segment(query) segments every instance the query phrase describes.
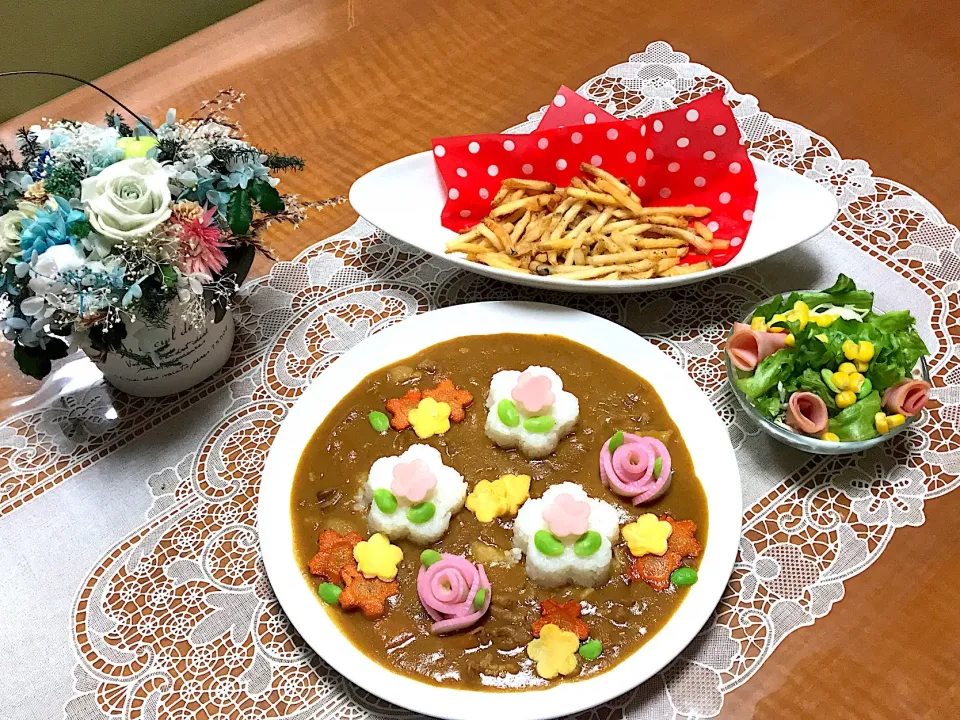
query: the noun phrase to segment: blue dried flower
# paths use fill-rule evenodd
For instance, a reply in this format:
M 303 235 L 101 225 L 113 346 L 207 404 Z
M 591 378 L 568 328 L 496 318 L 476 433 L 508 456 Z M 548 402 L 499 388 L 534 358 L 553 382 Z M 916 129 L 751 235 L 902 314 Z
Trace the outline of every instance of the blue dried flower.
M 33 253 L 42 254 L 51 247 L 68 243 L 76 245 L 84 234 L 90 230 L 84 212 L 71 207 L 66 199 L 55 196 L 56 209 L 52 209 L 48 206 L 38 212 L 34 218 L 24 218 L 21 223 L 20 245 L 24 257 L 31 257 Z

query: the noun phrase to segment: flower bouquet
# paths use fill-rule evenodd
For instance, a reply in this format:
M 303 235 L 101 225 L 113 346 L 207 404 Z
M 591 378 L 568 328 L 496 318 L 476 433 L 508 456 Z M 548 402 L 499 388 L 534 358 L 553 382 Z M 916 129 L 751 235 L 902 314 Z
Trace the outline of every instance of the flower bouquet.
M 138 115 L 132 128 L 119 114 L 108 113 L 102 125 L 63 120 L 17 131 L 18 157 L 0 145 L 0 295 L 3 335 L 14 344 L 14 356 L 23 372 L 39 379 L 51 371 L 51 361 L 64 357 L 73 342 L 98 362 L 107 380 L 121 389 L 138 395 L 157 395 L 182 390 L 216 371 L 228 358 L 234 332 L 229 300 L 250 269 L 256 250 L 269 254 L 259 237 L 273 220 L 300 224 L 309 208 L 335 204 L 339 199 L 311 203 L 278 192 L 276 172 L 304 168 L 300 158 L 262 150 L 250 144 L 228 113 L 243 95 L 227 89 L 187 119 L 178 120 L 173 109 L 156 129 Z

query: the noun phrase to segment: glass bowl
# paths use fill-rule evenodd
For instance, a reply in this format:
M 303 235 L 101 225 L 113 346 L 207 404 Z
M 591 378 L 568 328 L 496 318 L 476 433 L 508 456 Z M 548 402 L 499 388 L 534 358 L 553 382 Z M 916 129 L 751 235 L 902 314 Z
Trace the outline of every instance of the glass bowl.
M 888 441 L 915 424 L 922 422 L 926 411 L 922 411 L 917 416 L 908 417 L 902 425 L 892 429 L 886 434 L 860 441 L 838 442 L 825 441 L 815 437 L 799 434 L 777 424 L 762 415 L 751 403 L 735 382 L 739 372 L 732 364 L 729 355 L 724 348 L 723 352 L 728 384 L 745 412 L 763 431 L 773 438 L 791 447 L 804 452 L 821 455 L 838 455 L 851 454 L 869 449 Z M 930 382 L 929 367 L 923 356 L 913 371 L 913 377 Z M 768 302 L 775 296 L 770 297 L 754 306 L 743 321 L 748 325 L 757 307 Z M 787 296 L 791 293 L 783 293 L 781 297 Z M 732 328 L 728 337 L 733 333 Z

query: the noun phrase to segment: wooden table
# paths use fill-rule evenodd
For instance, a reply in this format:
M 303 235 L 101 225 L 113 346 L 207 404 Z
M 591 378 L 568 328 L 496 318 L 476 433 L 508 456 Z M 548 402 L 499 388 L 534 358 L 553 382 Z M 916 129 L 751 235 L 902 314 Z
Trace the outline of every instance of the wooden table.
M 224 86 L 241 88 L 251 98 L 238 115 L 257 142 L 295 152 L 307 158 L 306 172 L 285 179 L 285 188 L 316 198 L 347 193 L 352 180 L 380 164 L 426 148 L 431 136 L 500 130 L 550 100 L 560 82 L 574 87 L 660 38 L 731 79 L 739 90 L 757 95 L 764 109 L 822 133 L 848 157 L 868 159 L 876 174 L 896 179 L 920 191 L 954 222 L 960 221 L 960 159 L 955 138 L 960 102 L 955 92 L 960 64 L 960 27 L 953 21 L 956 3 L 834 0 L 703 3 L 634 3 L 600 0 L 533 3 L 514 0 L 419 2 L 412 0 L 269 0 L 106 77 L 102 84 L 140 112 L 159 119 L 169 105 L 189 110 Z M 955 669 L 960 663 L 960 615 L 951 602 L 960 589 L 956 523 L 960 493 L 929 502 L 923 528 L 900 530 L 873 568 L 847 583 L 847 597 L 814 626 L 790 635 L 747 685 L 727 696 L 721 718 L 941 718 L 960 702 Z M 42 116 L 98 121 L 110 106 L 90 90 L 76 91 L 0 127 L 0 138 Z M 271 239 L 281 259 L 351 224 L 356 216 L 346 204 L 312 219 L 296 233 L 277 230 Z M 11 367 L 5 347 L 0 399 L 32 391 Z

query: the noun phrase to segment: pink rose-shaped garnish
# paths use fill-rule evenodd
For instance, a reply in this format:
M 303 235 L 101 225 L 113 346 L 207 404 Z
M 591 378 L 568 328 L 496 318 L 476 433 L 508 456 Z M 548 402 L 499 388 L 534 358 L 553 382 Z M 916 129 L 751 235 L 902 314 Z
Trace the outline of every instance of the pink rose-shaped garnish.
M 536 374 L 530 371 L 524 371 L 519 377 L 517 383 L 511 394 L 513 400 L 524 410 L 529 413 L 537 413 L 546 408 L 552 406 L 556 399 L 552 389 L 552 383 L 550 378 L 544 375 Z
M 394 468 L 391 489 L 395 496 L 405 498 L 414 503 L 422 502 L 437 485 L 437 480 L 425 461 L 418 459 L 407 463 L 398 463 Z
M 591 507 L 588 502 L 575 500 L 573 496 L 568 493 L 560 493 L 554 500 L 542 513 L 543 520 L 547 523 L 549 531 L 558 538 L 583 535 L 588 529 Z
M 472 563 L 459 556 L 443 553 L 440 559 L 428 568 L 421 566 L 417 579 L 418 596 L 431 619 L 435 621 L 430 629 L 433 634 L 452 632 L 470 627 L 480 620 L 490 607 L 491 599 L 491 587 L 482 565 Z
M 624 497 L 631 498 L 634 505 L 652 502 L 665 494 L 671 485 L 672 473 L 671 458 L 665 445 L 655 438 L 638 436 L 630 433 L 623 433 L 624 441 L 612 454 L 610 450 L 610 440 L 605 442 L 600 452 L 600 475 L 602 483 L 615 493 Z M 656 458 L 660 459 L 659 473 L 656 473 Z

